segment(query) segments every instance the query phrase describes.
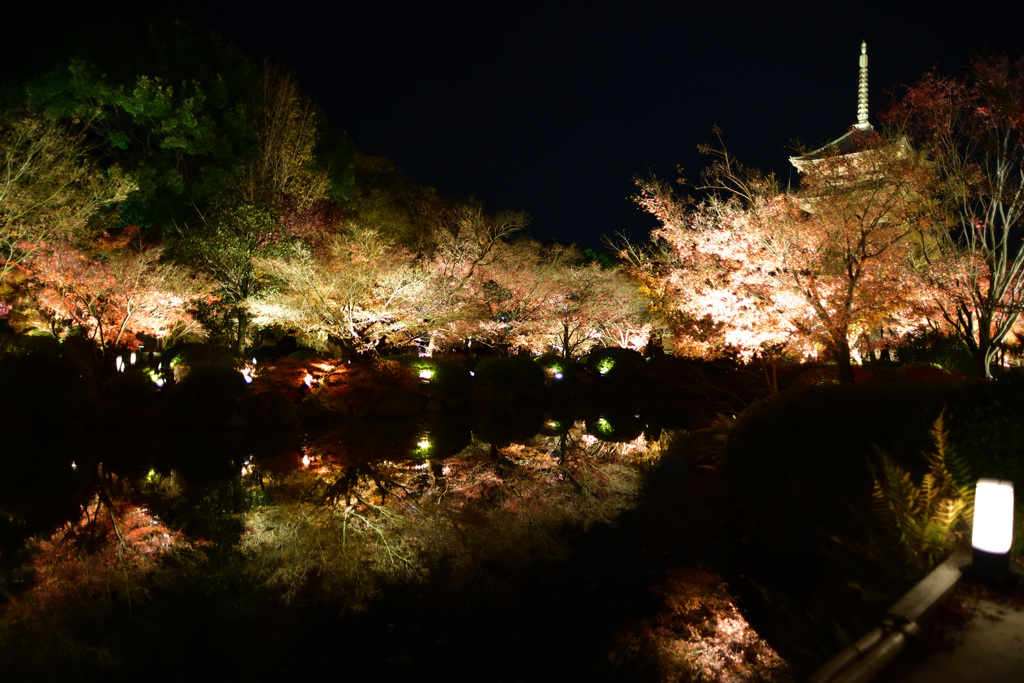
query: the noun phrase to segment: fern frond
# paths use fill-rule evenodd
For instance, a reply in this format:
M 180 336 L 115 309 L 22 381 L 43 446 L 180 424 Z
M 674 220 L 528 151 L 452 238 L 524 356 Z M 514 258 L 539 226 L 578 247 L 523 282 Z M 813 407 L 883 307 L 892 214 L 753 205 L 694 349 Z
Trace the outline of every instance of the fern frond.
M 942 412 L 933 424 L 931 432 L 935 445 L 934 450 L 922 454 L 928 468 L 917 486 L 910 473 L 895 464 L 888 455 L 876 447 L 877 465 L 871 465 L 873 479 L 872 494 L 872 507 L 876 517 L 902 550 L 903 563 L 908 573 L 917 574 L 932 567 L 949 548 L 953 541 L 955 527 L 963 520 L 970 522 L 973 516 L 974 496 L 973 481 L 964 461 L 956 456 L 944 424 L 944 416 Z

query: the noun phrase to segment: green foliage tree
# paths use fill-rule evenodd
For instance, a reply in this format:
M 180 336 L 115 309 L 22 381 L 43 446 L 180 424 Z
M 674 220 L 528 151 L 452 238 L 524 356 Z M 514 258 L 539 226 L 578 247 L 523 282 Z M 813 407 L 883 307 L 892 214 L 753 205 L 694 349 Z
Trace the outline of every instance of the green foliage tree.
M 272 281 L 267 271 L 257 265 L 257 259 L 286 253 L 293 247 L 292 242 L 283 231 L 278 213 L 273 206 L 239 203 L 217 207 L 196 224 L 182 228 L 172 247 L 174 259 L 188 264 L 216 283 L 220 299 L 214 309 L 221 309 L 233 323 L 232 344 L 238 354 L 243 354 L 249 332 L 250 315 L 248 309 L 253 298 L 266 290 Z
M 266 65 L 259 69 L 223 37 L 179 23 L 152 29 L 145 40 L 138 41 L 132 60 L 108 51 L 97 39 L 87 49 L 28 82 L 25 89 L 27 100 L 70 128 L 80 131 L 106 163 L 116 163 L 133 173 L 139 184 L 124 206 L 124 220 L 143 226 L 158 226 L 171 235 L 175 224 L 194 222 L 198 213 L 223 200 L 225 192 L 234 193 L 246 203 L 278 202 L 284 196 L 292 197 L 299 208 L 306 208 L 329 191 L 335 198 L 345 197 L 351 184 L 351 150 L 342 136 L 322 134 L 312 101 L 300 92 L 293 78 Z M 321 160 L 325 153 L 338 157 L 329 164 Z

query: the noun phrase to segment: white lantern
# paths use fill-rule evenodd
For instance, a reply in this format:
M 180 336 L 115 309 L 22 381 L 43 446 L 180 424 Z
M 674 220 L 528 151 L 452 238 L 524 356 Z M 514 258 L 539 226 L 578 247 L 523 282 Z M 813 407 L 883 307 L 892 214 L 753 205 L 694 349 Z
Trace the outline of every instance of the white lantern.
M 979 479 L 975 495 L 975 508 L 972 535 L 972 542 L 975 568 L 984 573 L 1002 573 L 1009 569 L 1009 553 L 1013 537 L 1014 495 L 1012 482 L 992 479 Z

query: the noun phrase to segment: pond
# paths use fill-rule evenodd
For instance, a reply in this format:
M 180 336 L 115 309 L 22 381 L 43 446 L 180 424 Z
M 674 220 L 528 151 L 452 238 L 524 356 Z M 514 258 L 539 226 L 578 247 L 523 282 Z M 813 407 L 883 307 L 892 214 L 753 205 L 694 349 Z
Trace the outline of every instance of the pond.
M 694 528 L 693 506 L 682 493 L 688 467 L 664 418 L 622 408 L 558 416 L 525 409 L 475 420 L 447 418 L 353 422 L 319 433 L 229 432 L 99 435 L 92 442 L 69 444 L 59 437 L 17 444 L 24 457 L 12 460 L 0 486 L 0 556 L 7 595 L 0 645 L 13 670 L 26 676 L 60 675 L 86 679 L 108 675 L 184 676 L 198 670 L 267 680 L 375 675 L 385 678 L 436 671 L 448 679 L 517 680 L 587 676 L 636 678 L 636 667 L 621 667 L 642 649 L 634 633 L 655 628 L 643 620 L 664 607 L 654 588 L 681 565 L 696 566 L 702 539 L 682 536 Z

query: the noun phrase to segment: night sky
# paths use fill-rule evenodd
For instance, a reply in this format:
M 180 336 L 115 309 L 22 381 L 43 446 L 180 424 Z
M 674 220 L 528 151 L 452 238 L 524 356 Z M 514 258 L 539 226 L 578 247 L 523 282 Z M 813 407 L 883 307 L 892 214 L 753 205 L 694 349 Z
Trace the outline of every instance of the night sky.
M 630 201 L 633 177 L 651 172 L 674 178 L 677 163 L 695 178 L 704 164 L 695 146 L 713 140 L 712 125 L 721 125 L 730 152 L 743 162 L 791 179 L 788 160 L 797 141 L 815 147 L 842 134 L 856 119 L 857 61 L 861 39 L 868 41 L 872 122 L 891 94 L 932 67 L 955 73 L 974 55 L 988 51 L 1020 55 L 1024 44 L 1024 7 L 1013 1 L 914 4 L 928 9 L 893 10 L 902 3 L 853 3 L 781 4 L 757 3 L 758 10 L 740 10 L 738 3 L 708 3 L 696 9 L 685 2 L 560 3 L 556 8 L 520 3 L 336 3 L 319 15 L 308 3 L 171 3 L 159 9 L 104 2 L 57 14 L 44 6 L 4 20 L 7 60 L 46 57 L 46 45 L 101 24 L 143 25 L 155 19 L 180 18 L 232 37 L 252 58 L 268 58 L 294 72 L 305 89 L 321 103 L 335 128 L 345 132 L 359 150 L 392 158 L 415 182 L 431 185 L 446 197 L 483 199 L 490 209 L 520 209 L 533 215 L 532 236 L 601 248 L 601 235 L 622 231 L 641 239 L 652 224 Z M 126 59 L 130 59 L 130 28 L 125 31 Z

